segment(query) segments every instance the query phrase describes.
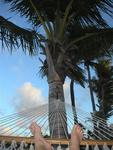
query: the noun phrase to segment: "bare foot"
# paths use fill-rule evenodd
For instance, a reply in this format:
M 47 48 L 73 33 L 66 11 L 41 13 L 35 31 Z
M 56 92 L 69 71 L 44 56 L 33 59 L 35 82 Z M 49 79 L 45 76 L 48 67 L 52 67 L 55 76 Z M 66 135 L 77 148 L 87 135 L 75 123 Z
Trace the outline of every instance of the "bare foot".
M 40 126 L 39 126 L 34 122 L 30 125 L 30 129 L 35 138 L 39 138 L 43 136 L 41 134 L 41 130 Z
M 50 143 L 49 143 L 45 140 L 41 134 L 41 128 L 34 122 L 33 122 L 30 127 L 30 129 L 32 133 L 34 136 L 34 138 L 36 150 L 51 150 L 51 146 Z
M 82 128 L 78 125 L 74 125 L 74 126 L 71 133 L 71 150 L 79 150 L 80 148 L 80 143 L 82 140 L 83 136 L 83 132 Z

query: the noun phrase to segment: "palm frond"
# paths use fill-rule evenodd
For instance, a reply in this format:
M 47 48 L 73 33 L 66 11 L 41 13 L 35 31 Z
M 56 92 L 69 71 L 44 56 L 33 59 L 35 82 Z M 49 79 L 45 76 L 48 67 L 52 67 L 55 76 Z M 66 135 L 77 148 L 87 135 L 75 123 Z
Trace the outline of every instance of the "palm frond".
M 49 37 L 50 33 L 46 24 L 45 23 L 45 19 L 43 19 L 40 13 L 32 1 L 33 0 L 30 0 L 30 3 L 34 10 L 37 16 L 37 17 L 41 23 L 48 37 Z
M 44 78 L 46 76 L 47 78 L 48 74 L 48 68 L 47 61 L 46 60 L 42 61 L 43 60 L 39 59 L 40 60 L 42 65 L 41 64 L 39 72 L 42 78 Z
M 77 83 L 81 85 L 83 87 L 85 87 L 85 82 L 86 80 L 85 75 L 83 69 L 82 69 L 77 65 L 78 64 L 74 65 L 68 61 L 65 62 L 66 66 L 66 74 L 69 78 L 73 80 Z
M 74 0 L 70 14 L 73 14 L 74 21 L 78 21 L 82 26 L 87 25 L 95 25 L 93 24 L 100 26 L 108 26 L 104 18 L 103 20 L 102 13 L 107 14 L 112 17 L 113 17 L 113 10 L 112 12 L 113 6 L 113 1 L 111 0 L 98 0 L 100 1 L 95 0 L 91 1 L 92 0 L 85 0 L 77 1 L 79 0 Z M 11 3 L 11 10 L 13 11 L 17 11 L 28 18 L 31 21 L 35 22 L 40 23 L 35 12 L 30 4 L 30 1 L 28 0 L 4 0 L 2 1 Z M 55 13 L 57 9 L 57 6 L 58 0 L 54 1 L 55 0 L 33 0 L 33 2 L 36 7 L 36 9 L 40 11 L 41 13 L 44 12 L 48 15 L 46 16 L 53 22 L 55 17 Z M 62 15 L 62 17 L 70 1 L 68 0 L 63 0 L 59 2 L 59 8 Z
M 95 65 L 95 67 L 97 78 L 93 79 L 92 81 L 92 85 L 93 89 L 96 94 L 98 99 L 98 102 L 99 106 L 98 104 L 99 112 L 98 110 L 97 114 L 103 116 L 103 111 L 106 118 L 108 118 L 112 115 L 113 109 L 113 81 L 113 72 L 110 60 L 101 60 L 101 61 L 99 60 L 98 64 Z
M 74 44 L 80 45 L 85 44 L 87 46 L 89 39 L 90 41 L 90 43 L 99 42 L 102 44 L 106 45 L 106 46 L 110 44 L 110 46 L 113 42 L 113 28 L 100 29 L 96 28 L 92 28 L 92 30 L 89 26 L 87 29 L 82 29 L 78 31 L 74 33 L 76 34 L 74 36 L 73 34 L 73 39 L 75 36 L 75 38 L 73 41 L 71 37 L 70 41 L 71 40 L 70 44 L 67 46 L 69 47 L 73 45 Z M 81 31 L 79 34 L 77 33 L 80 31 Z M 71 35 L 71 32 L 70 33 Z
M 3 47 L 6 46 L 12 51 L 15 48 L 19 48 L 21 46 L 23 50 L 24 51 L 28 50 L 29 54 L 33 54 L 37 47 L 38 38 L 37 37 L 38 34 L 35 33 L 35 31 L 31 30 L 24 29 L 14 24 L 1 16 L 0 17 L 0 40 L 2 41 L 2 45 Z
M 66 23 L 71 7 L 72 9 L 73 0 L 71 0 L 66 9 L 64 13 L 64 17 L 60 28 L 60 37 L 62 37 L 62 34 L 63 36 L 66 29 L 67 23 Z
M 75 44 L 73 43 L 72 45 L 72 41 L 68 42 L 67 48 L 67 52 L 66 52 L 70 57 L 70 53 L 72 53 L 72 57 L 74 57 L 74 59 L 77 59 L 81 61 L 90 61 L 98 59 L 100 57 L 111 57 L 112 53 L 112 48 L 111 48 L 113 44 L 113 30 L 112 28 L 106 29 L 100 29 L 93 27 L 89 27 L 82 29 L 80 26 L 77 30 L 76 29 L 74 34 L 74 31 L 71 31 L 69 36 L 69 40 L 72 40 L 75 36 L 75 39 L 80 40 L 80 41 Z M 90 33 L 93 35 L 89 37 L 88 36 L 85 40 L 85 34 L 89 36 L 89 32 Z M 70 52 L 71 47 L 75 47 L 75 46 L 78 48 L 73 48 Z M 94 36 L 93 34 L 94 32 Z

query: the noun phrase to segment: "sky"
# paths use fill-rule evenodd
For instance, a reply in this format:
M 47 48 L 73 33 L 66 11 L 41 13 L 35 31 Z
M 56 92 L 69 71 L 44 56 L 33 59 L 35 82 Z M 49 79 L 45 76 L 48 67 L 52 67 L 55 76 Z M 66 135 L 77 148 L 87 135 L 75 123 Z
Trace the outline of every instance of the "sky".
M 21 110 L 29 108 L 37 105 L 37 106 L 48 102 L 48 87 L 47 80 L 46 78 L 42 79 L 39 73 L 38 74 L 40 66 L 39 56 L 30 57 L 28 54 L 23 53 L 21 48 L 17 50 L 16 50 L 11 54 L 7 49 L 7 48 L 3 49 L 0 46 L 0 99 L 0 116 L 6 116 L 6 115 L 21 111 Z M 92 111 L 90 98 L 89 91 L 87 87 L 85 89 L 79 86 L 80 85 L 75 85 L 75 97 L 77 105 L 77 107 L 79 107 L 84 110 L 89 112 Z M 10 13 L 8 10 L 8 5 L 0 3 L 0 16 L 4 16 L 5 18 L 9 18 L 12 22 L 22 27 L 29 28 L 30 26 L 28 22 L 26 22 L 25 18 L 20 17 L 17 13 Z M 70 81 L 67 79 L 64 86 L 64 90 L 67 104 L 68 103 L 70 103 L 69 86 Z M 113 25 L 109 17 L 108 20 L 109 21 L 111 26 Z

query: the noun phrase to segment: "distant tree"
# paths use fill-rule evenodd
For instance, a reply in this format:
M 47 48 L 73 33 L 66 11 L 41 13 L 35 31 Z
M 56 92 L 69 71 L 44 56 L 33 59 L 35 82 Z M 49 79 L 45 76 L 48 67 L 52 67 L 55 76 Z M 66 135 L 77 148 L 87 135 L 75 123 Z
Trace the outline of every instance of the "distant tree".
M 88 81 L 90 92 L 91 99 L 93 112 L 95 113 L 96 111 L 96 107 L 94 98 L 92 86 L 91 81 L 92 81 L 91 76 L 90 66 L 90 62 L 88 61 L 86 61 L 85 64 L 87 71 L 88 77 Z
M 98 110 L 96 114 L 98 116 L 106 120 L 113 114 L 113 68 L 112 64 L 110 60 L 99 60 L 98 64 L 96 64 L 96 71 L 97 79 L 95 76 L 92 81 L 93 85 L 93 89 L 95 93 L 97 96 L 98 103 L 97 107 L 98 105 Z

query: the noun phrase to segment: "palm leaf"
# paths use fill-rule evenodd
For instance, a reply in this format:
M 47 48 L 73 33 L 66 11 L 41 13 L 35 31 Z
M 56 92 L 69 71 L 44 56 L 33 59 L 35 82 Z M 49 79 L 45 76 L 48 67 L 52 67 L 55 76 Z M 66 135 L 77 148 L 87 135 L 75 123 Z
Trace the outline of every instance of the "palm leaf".
M 71 79 L 75 81 L 75 82 L 79 84 L 83 87 L 85 87 L 85 82 L 86 80 L 85 75 L 83 69 L 80 68 L 77 64 L 75 65 L 71 64 L 73 63 L 67 60 L 66 61 L 65 63 L 66 67 L 66 71 L 65 71 L 67 76 Z
M 66 24 L 67 20 L 70 10 L 72 6 L 73 0 L 71 0 L 66 9 L 64 13 L 64 17 L 60 28 L 60 34 L 59 32 L 61 38 L 62 36 L 63 34 L 64 36 L 64 32 L 66 28 L 67 24 L 67 22 Z
M 32 1 L 33 0 L 30 0 L 31 5 L 36 13 L 37 16 L 39 20 L 43 26 L 44 29 L 48 37 L 49 37 L 50 33 L 48 29 L 46 23 L 45 25 L 45 21 L 42 17 L 40 13 Z
M 12 51 L 15 47 L 19 48 L 21 45 L 23 50 L 24 51 L 28 50 L 30 54 L 33 54 L 35 49 L 36 49 L 37 45 L 38 38 L 37 37 L 38 34 L 34 33 L 36 32 L 32 30 L 27 30 L 20 27 L 14 24 L 1 16 L 0 17 L 0 39 L 2 42 L 2 46 L 7 46 Z
M 90 26 L 89 28 L 81 30 L 80 37 L 77 38 L 76 36 L 77 33 L 75 33 L 75 37 L 76 37 L 74 40 L 72 40 L 68 46 L 68 48 L 75 44 L 79 44 L 81 42 L 85 41 L 85 42 L 87 46 L 87 40 L 91 39 L 90 40 L 91 42 L 89 43 L 94 42 L 94 38 L 97 42 L 98 41 L 102 43 L 109 44 L 110 42 L 110 46 L 112 41 L 113 43 L 113 28 L 101 29 L 96 28 L 94 29 L 93 27 L 91 31 Z M 92 40 L 93 38 L 93 42 Z
M 42 78 L 43 78 L 48 76 L 48 70 L 47 61 L 46 60 L 44 61 L 41 60 L 42 66 L 41 64 L 39 72 Z
M 87 24 L 88 25 L 94 25 L 104 26 L 104 28 L 107 24 L 105 20 L 102 16 L 102 13 L 107 14 L 111 16 L 113 16 L 113 11 L 112 13 L 113 5 L 113 1 L 111 0 L 98 0 L 100 1 L 95 0 L 91 1 L 92 0 L 84 0 L 78 1 L 80 0 L 74 0 L 70 14 L 73 14 L 73 20 L 77 21 L 83 26 Z M 34 10 L 31 5 L 29 0 L 4 0 L 2 1 L 11 3 L 11 10 L 13 11 L 17 11 L 28 18 L 29 20 L 33 22 L 37 20 L 37 23 L 41 23 L 40 22 L 37 18 L 36 12 Z M 32 0 L 34 5 L 37 7 L 35 8 L 41 12 L 41 13 L 44 12 L 47 16 L 49 20 L 50 21 L 54 22 L 55 14 L 57 7 L 58 0 L 54 1 L 55 0 Z M 68 0 L 63 0 L 59 2 L 59 5 L 60 11 L 62 15 L 63 16 L 66 9 L 70 1 Z
M 103 113 L 101 112 L 104 112 L 105 117 L 108 118 L 112 115 L 113 110 L 112 105 L 113 107 L 113 99 L 112 101 L 113 97 L 113 73 L 111 63 L 111 61 L 107 59 L 108 60 L 102 59 L 104 60 L 99 60 L 98 64 L 95 65 L 95 67 L 97 78 L 93 79 L 92 81 L 93 89 L 97 96 L 99 105 L 98 104 L 99 110 L 97 113 L 99 115 L 103 116 Z

